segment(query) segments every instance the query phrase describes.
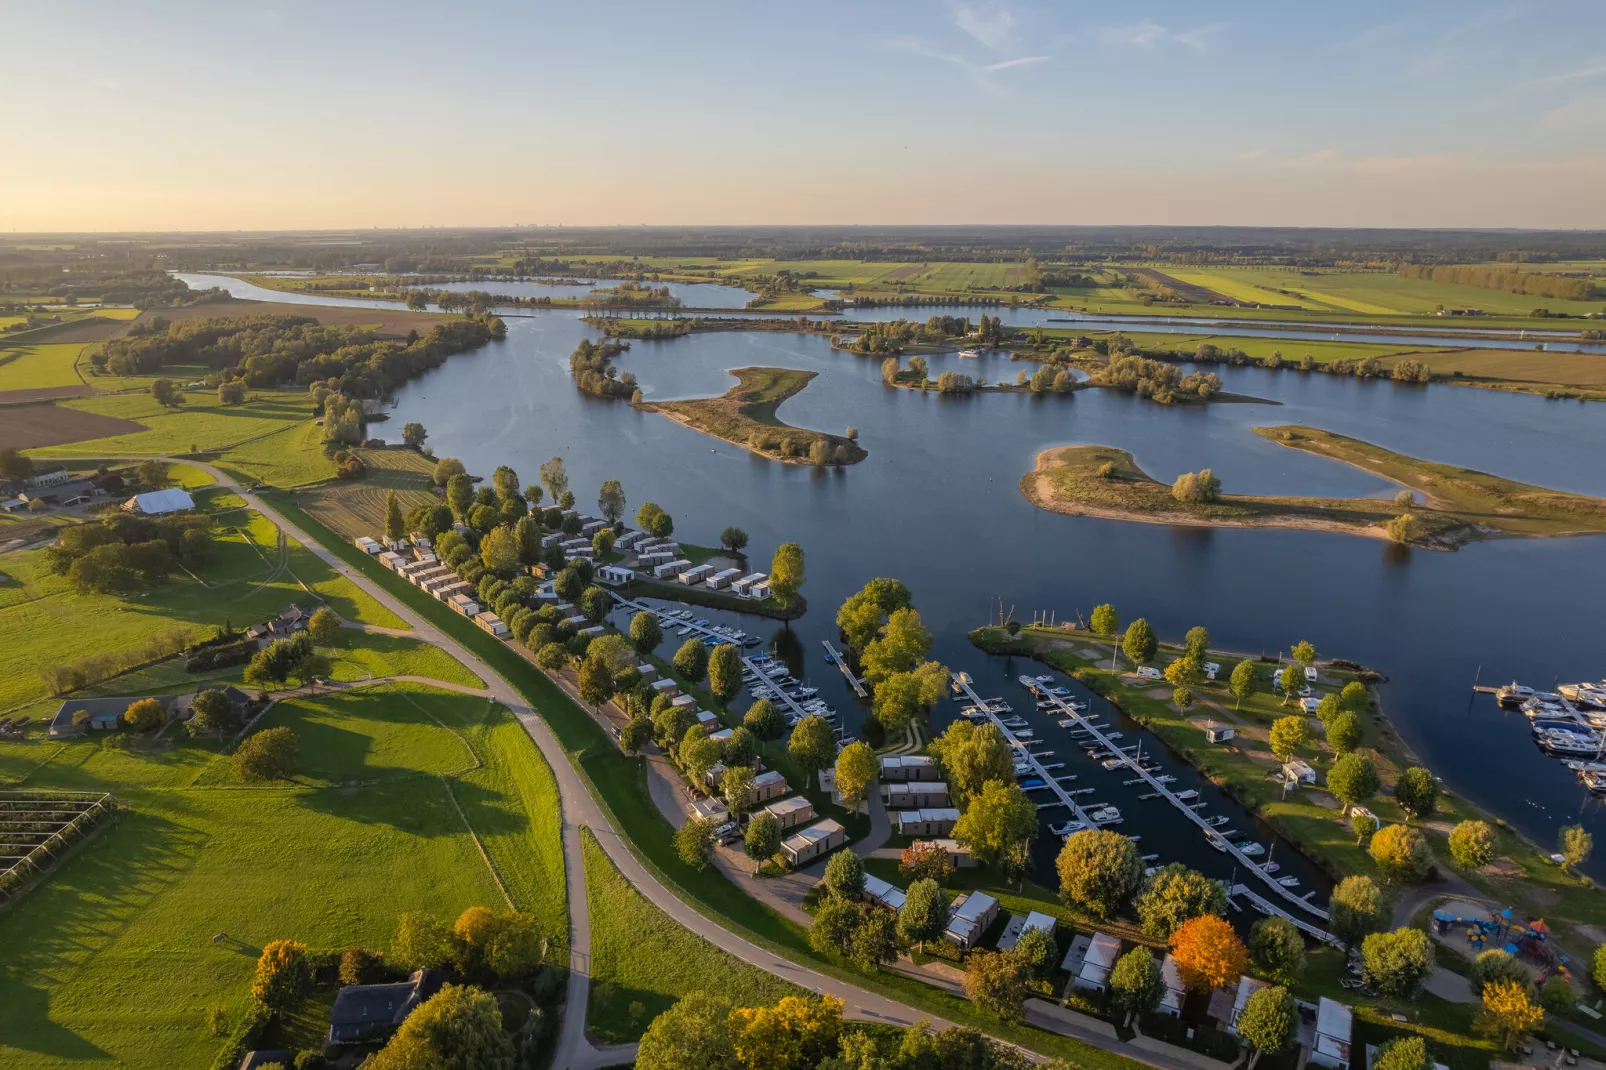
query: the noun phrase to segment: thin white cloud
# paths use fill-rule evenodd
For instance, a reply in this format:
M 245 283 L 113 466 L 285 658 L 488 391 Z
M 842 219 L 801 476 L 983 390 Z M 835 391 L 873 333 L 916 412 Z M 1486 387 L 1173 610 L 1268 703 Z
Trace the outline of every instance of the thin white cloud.
M 1593 92 L 1579 95 L 1567 103 L 1546 111 L 1539 117 L 1538 124 L 1540 128 L 1551 132 L 1575 134 L 1606 130 L 1606 92 Z
M 1582 68 L 1532 79 L 1527 84 L 1531 86 L 1536 86 L 1565 83 L 1588 80 L 1600 77 L 1606 76 L 1606 60 L 1600 60 Z
M 1238 154 L 1238 158 L 1244 160 L 1253 160 L 1258 159 L 1264 156 L 1267 150 L 1263 147 L 1257 147 L 1255 148 Z
M 1038 55 L 1017 57 L 986 64 L 979 64 L 959 55 L 932 48 L 916 37 L 898 37 L 885 43 L 889 49 L 951 64 L 961 69 L 977 87 L 990 94 L 997 95 L 1007 95 L 1006 91 L 988 76 L 994 73 L 1044 62 L 1053 57 L 1046 55 Z
M 1014 16 L 1003 6 L 991 6 L 982 10 L 966 5 L 956 5 L 953 14 L 953 23 L 962 31 L 978 42 L 993 50 L 1001 50 L 1009 43 L 1014 26 Z
M 1168 27 L 1148 19 L 1131 24 L 1104 28 L 1097 32 L 1097 39 L 1107 46 L 1118 47 L 1151 48 L 1169 43 L 1178 44 L 1202 52 L 1208 50 L 1211 38 L 1225 27 L 1225 23 L 1214 23 L 1179 32 L 1172 32 Z

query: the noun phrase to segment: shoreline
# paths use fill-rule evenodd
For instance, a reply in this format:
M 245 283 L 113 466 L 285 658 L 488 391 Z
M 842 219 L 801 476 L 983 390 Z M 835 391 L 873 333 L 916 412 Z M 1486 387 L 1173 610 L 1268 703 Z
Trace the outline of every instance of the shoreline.
M 725 441 L 760 457 L 785 464 L 841 468 L 865 460 L 869 453 L 849 437 L 786 424 L 774 414 L 782 403 L 803 390 L 816 375 L 813 371 L 751 367 L 731 370 L 738 382 L 725 393 L 715 397 L 658 402 L 642 400 L 630 403 L 637 411 L 657 413 L 700 433 Z M 830 457 L 823 461 L 812 456 L 814 446 L 825 443 Z M 793 449 L 803 447 L 801 455 Z

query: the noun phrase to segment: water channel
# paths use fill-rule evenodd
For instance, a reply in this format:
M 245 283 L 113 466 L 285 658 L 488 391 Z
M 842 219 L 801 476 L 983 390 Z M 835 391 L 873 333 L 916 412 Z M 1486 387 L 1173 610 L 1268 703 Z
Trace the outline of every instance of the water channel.
M 1157 480 L 1210 465 L 1230 492 L 1372 495 L 1396 488 L 1357 470 L 1276 445 L 1250 433 L 1251 426 L 1304 422 L 1411 454 L 1568 490 L 1606 496 L 1606 422 L 1592 405 L 1447 386 L 1418 387 L 1248 368 L 1218 368 L 1229 390 L 1277 403 L 1169 408 L 1100 389 L 1053 397 L 1008 394 L 949 399 L 881 386 L 877 361 L 831 351 L 826 338 L 775 333 L 711 334 L 634 345 L 621 361 L 652 397 L 707 396 L 730 387 L 729 369 L 762 363 L 821 373 L 779 413 L 788 423 L 834 431 L 857 426 L 870 458 L 843 471 L 780 465 L 627 405 L 579 395 L 567 376 L 567 354 L 594 331 L 569 312 L 508 319 L 508 339 L 452 360 L 399 391 L 391 422 L 423 421 L 437 454 L 458 456 L 476 473 L 509 463 L 529 482 L 544 459 L 562 456 L 583 509 L 602 479 L 621 478 L 633 510 L 649 498 L 672 512 L 678 537 L 711 545 L 728 523 L 749 531 L 753 566 L 763 568 L 777 543 L 797 540 L 807 552 L 809 614 L 788 631 L 762 619 L 698 612 L 754 632 L 779 634 L 781 647 L 855 730 L 863 711 L 820 652 L 840 600 L 877 574 L 908 583 L 944 664 L 971 672 L 981 694 L 1006 696 L 1080 779 L 1128 816 L 1120 831 L 1143 836 L 1140 848 L 1225 876 L 1227 861 L 1158 802 L 1136 802 L 1123 774 L 1102 771 L 1032 706 L 1014 677 L 1045 670 L 978 652 L 966 632 L 1012 608 L 1019 619 L 1052 609 L 1062 620 L 1108 600 L 1125 620 L 1144 615 L 1167 640 L 1204 623 L 1218 647 L 1259 655 L 1308 638 L 1324 656 L 1353 658 L 1389 675 L 1382 700 L 1403 738 L 1452 790 L 1472 798 L 1546 845 L 1575 820 L 1606 836 L 1600 809 L 1570 774 L 1531 745 L 1527 721 L 1469 693 L 1473 681 L 1598 679 L 1606 670 L 1600 611 L 1606 604 L 1606 539 L 1496 540 L 1449 553 L 1408 550 L 1366 538 L 1321 532 L 1177 528 L 1061 516 L 1031 507 L 1016 486 L 1041 448 L 1089 442 L 1125 448 Z M 1262 844 L 1270 836 L 1173 757 L 1166 768 Z M 951 354 L 931 362 L 1000 380 L 1021 367 L 1001 357 L 965 360 Z M 236 296 L 312 304 L 337 302 L 230 283 Z M 1290 849 L 1277 857 L 1308 888 L 1322 886 Z M 1043 835 L 1037 861 L 1049 867 L 1057 842 Z M 1121 722 L 1129 744 L 1142 733 Z

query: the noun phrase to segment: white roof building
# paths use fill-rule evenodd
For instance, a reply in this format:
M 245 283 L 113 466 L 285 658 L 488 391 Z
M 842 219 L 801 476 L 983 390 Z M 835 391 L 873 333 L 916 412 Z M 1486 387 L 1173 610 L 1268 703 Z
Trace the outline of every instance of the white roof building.
M 1320 997 L 1318 1004 L 1314 1041 L 1311 1046 L 1308 1062 L 1340 1070 L 1347 1070 L 1351 1056 L 1352 1013 L 1350 1007 L 1326 997 Z
M 864 895 L 874 903 L 895 910 L 900 910 L 905 903 L 905 893 L 887 881 L 866 873 L 864 883 Z
M 1118 938 L 1108 933 L 1096 932 L 1092 937 L 1074 982 L 1077 986 L 1102 991 L 1108 987 L 1109 977 L 1119 955 L 1120 943 Z
M 1038 929 L 1053 935 L 1057 924 L 1055 918 L 1034 910 L 1025 916 L 1012 915 L 997 945 L 1000 951 L 1012 950 L 1027 931 Z
M 1159 1012 L 1179 1018 L 1186 994 L 1186 990 L 1178 967 L 1173 955 L 1168 952 L 1162 963 L 1162 974 L 1165 986 L 1165 992 L 1158 1007 Z
M 1265 982 L 1242 974 L 1236 992 L 1229 1022 L 1225 1026 L 1227 1032 L 1237 1035 L 1236 1025 L 1247 1004 L 1250 997 L 1257 991 L 1266 986 Z
M 195 504 L 188 492 L 179 488 L 170 488 L 162 490 L 136 495 L 127 500 L 122 507 L 125 511 L 134 512 L 149 516 L 158 516 L 193 509 Z

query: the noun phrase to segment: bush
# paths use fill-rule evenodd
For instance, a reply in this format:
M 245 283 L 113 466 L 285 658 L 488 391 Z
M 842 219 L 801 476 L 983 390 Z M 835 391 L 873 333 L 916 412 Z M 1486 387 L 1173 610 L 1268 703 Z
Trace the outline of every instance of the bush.
M 340 982 L 345 985 L 357 985 L 375 983 L 384 975 L 384 958 L 381 952 L 359 946 L 353 946 L 346 949 L 341 956 L 339 970 Z
M 292 731 L 285 727 L 275 727 L 255 733 L 243 741 L 233 757 L 233 762 L 238 775 L 246 781 L 289 779 L 295 775 L 298 752 L 298 743 Z

